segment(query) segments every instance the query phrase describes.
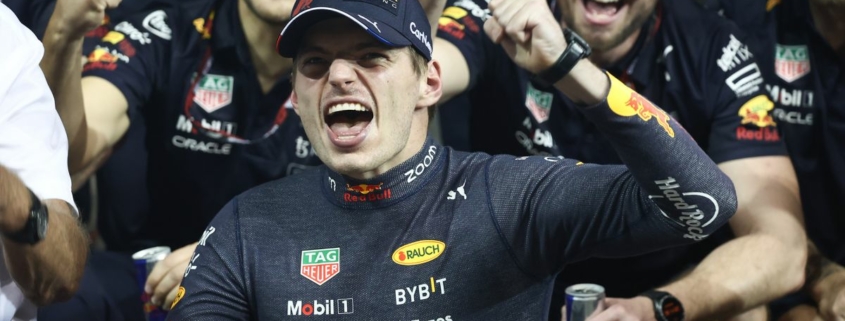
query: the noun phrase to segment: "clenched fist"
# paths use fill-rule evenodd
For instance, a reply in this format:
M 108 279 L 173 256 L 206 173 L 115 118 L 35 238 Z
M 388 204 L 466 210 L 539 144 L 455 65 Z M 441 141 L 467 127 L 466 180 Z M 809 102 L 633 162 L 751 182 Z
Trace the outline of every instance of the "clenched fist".
M 95 28 L 101 24 L 105 14 L 106 9 L 117 7 L 121 0 L 58 0 L 55 9 L 52 19 L 57 19 L 69 36 L 75 37 L 84 35 L 87 32 Z
M 501 45 L 513 61 L 522 68 L 536 74 L 548 68 L 554 64 L 566 48 L 566 43 L 560 23 L 555 19 L 546 1 L 542 0 L 490 0 L 489 7 L 492 16 L 484 24 L 485 31 L 492 41 Z

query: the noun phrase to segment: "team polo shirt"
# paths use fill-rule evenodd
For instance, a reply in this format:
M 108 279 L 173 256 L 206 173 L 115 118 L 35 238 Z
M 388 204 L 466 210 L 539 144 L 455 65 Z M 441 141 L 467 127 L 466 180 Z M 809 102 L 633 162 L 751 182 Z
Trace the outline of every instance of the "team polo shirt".
M 241 27 L 236 0 L 194 1 L 178 6 L 139 13 L 123 21 L 113 21 L 89 33 L 85 48 L 88 61 L 83 68 L 83 75 L 103 78 L 115 85 L 125 96 L 129 104 L 130 128 L 110 159 L 98 172 L 101 204 L 100 229 L 111 249 L 130 250 L 156 245 L 166 245 L 176 248 L 198 240 L 213 215 L 231 198 L 253 186 L 300 171 L 319 162 L 289 101 L 291 85 L 287 76 L 279 80 L 268 94 L 262 93 L 250 54 Z
M 498 155 L 458 152 L 429 141 L 412 157 L 378 176 L 364 180 L 348 177 L 323 167 L 262 185 L 235 198 L 211 222 L 192 257 L 168 320 L 256 320 L 279 319 L 384 320 L 541 320 L 546 317 L 554 276 L 565 264 L 593 256 L 622 256 L 700 240 L 693 233 L 710 234 L 729 219 L 736 206 L 731 182 L 673 119 L 663 124 L 656 119 L 641 120 L 626 103 L 632 100 L 656 115 L 666 114 L 629 89 L 620 95 L 614 94 L 622 84 L 615 81 L 607 102 L 582 111 L 611 138 L 628 164 L 600 166 L 557 157 Z M 654 141 L 654 146 L 641 146 L 640 140 Z
M 784 155 L 785 149 L 772 117 L 771 102 L 767 97 L 760 67 L 744 42 L 745 38 L 736 26 L 713 13 L 707 13 L 692 1 L 660 1 L 652 17 L 644 25 L 632 51 L 608 70 L 643 95 L 663 108 L 680 123 L 716 163 L 757 156 Z M 606 138 L 577 111 L 577 107 L 555 89 L 542 87 L 530 81 L 530 74 L 513 63 L 500 46 L 492 43 L 483 30 L 483 20 L 489 13 L 483 0 L 450 0 L 440 20 L 438 36 L 454 44 L 466 58 L 470 72 L 470 85 L 465 97 L 457 96 L 459 103 L 447 103 L 440 107 L 444 144 L 469 146 L 471 150 L 518 155 L 560 155 L 595 163 L 614 164 L 621 162 Z M 632 296 L 669 281 L 724 240 L 730 238 L 730 231 L 726 229 L 709 241 L 694 247 L 673 248 L 630 259 L 594 259 L 570 265 L 560 277 L 550 319 L 554 319 L 563 301 L 563 289 L 568 284 L 590 282 L 602 284 L 612 296 Z M 456 137 L 469 137 L 468 141 L 449 141 Z M 638 144 L 651 145 L 649 140 Z
M 755 52 L 767 75 L 767 89 L 776 105 L 773 115 L 786 144 L 798 178 L 806 228 L 808 235 L 823 253 L 840 264 L 845 264 L 845 197 L 845 132 L 845 58 L 835 52 L 817 30 L 808 3 L 804 1 L 747 1 L 743 4 L 725 3 L 710 3 L 720 9 L 725 16 L 745 28 L 756 30 L 760 44 Z

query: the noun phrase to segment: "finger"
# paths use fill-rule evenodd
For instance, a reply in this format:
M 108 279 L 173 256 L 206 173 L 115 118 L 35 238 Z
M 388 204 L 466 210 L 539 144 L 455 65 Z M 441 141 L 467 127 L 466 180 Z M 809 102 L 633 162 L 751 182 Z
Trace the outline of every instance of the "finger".
M 520 43 L 526 43 L 529 39 L 530 23 L 531 19 L 534 14 L 530 8 L 524 7 L 523 10 L 519 10 L 512 16 L 510 22 L 505 25 L 505 31 L 511 38 Z
M 178 286 L 172 289 L 167 295 L 161 307 L 165 310 L 168 311 L 170 310 L 174 300 L 178 292 L 179 288 Z
M 516 57 L 517 53 L 517 43 L 513 40 L 507 37 L 502 37 L 500 43 L 503 48 L 507 54 L 511 57 Z
M 501 42 L 504 34 L 504 30 L 500 24 L 494 19 L 488 19 L 484 24 L 484 28 L 485 32 L 491 40 L 492 42 L 497 44 Z
M 195 243 L 181 248 L 168 255 L 165 259 L 156 264 L 153 270 L 148 277 L 144 289 L 146 293 L 151 293 L 158 285 L 165 276 L 173 267 L 181 264 L 183 267 L 187 267 L 187 262 L 189 262 L 195 248 Z
M 181 283 L 188 262 L 184 262 L 186 264 L 173 267 L 157 285 L 154 290 L 152 295 L 151 302 L 156 305 L 160 305 L 167 295 Z
M 107 5 L 107 9 L 108 8 L 112 9 L 117 7 L 121 2 L 121 0 L 108 0 L 106 1 Z

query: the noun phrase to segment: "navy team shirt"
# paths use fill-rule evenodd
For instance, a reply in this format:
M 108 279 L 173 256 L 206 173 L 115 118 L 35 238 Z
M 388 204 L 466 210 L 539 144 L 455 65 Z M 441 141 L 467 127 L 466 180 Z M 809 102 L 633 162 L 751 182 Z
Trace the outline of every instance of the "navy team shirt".
M 633 113 L 627 103 L 632 101 L 656 114 L 666 114 L 616 80 L 606 102 L 581 111 L 615 142 L 613 146 L 629 162 L 623 165 L 599 166 L 556 157 L 499 155 L 459 152 L 428 141 L 412 158 L 376 177 L 360 181 L 322 167 L 260 186 L 236 197 L 214 218 L 192 257 L 168 320 L 292 320 L 305 319 L 360 320 L 540 320 L 546 317 L 554 277 L 565 264 L 592 256 L 618 256 L 694 242 L 725 224 L 737 208 L 731 182 L 673 119 L 664 127 L 655 118 L 645 122 Z M 646 147 L 637 143 L 646 139 L 655 145 Z
M 199 240 L 203 230 L 216 212 L 234 196 L 253 186 L 300 171 L 320 162 L 315 156 L 289 100 L 291 86 L 288 78 L 280 79 L 268 94 L 262 93 L 241 27 L 236 0 L 188 2 L 176 7 L 142 12 L 123 21 L 112 21 L 88 34 L 85 47 L 89 59 L 83 68 L 83 75 L 103 78 L 115 85 L 125 96 L 129 104 L 130 128 L 110 159 L 98 172 L 101 204 L 100 229 L 111 250 L 133 250 L 156 245 L 168 245 L 174 249 Z
M 791 0 L 775 1 L 748 0 L 743 3 L 722 2 L 713 0 L 710 5 L 721 10 L 724 15 L 746 29 L 758 30 L 756 39 L 760 44 L 754 48 L 767 76 L 767 88 L 776 106 L 773 115 L 784 138 L 798 178 L 807 234 L 828 258 L 845 265 L 845 184 L 845 57 L 835 52 L 816 29 L 808 2 Z
M 681 124 L 716 163 L 757 156 L 785 155 L 785 149 L 772 116 L 772 102 L 767 98 L 761 70 L 738 28 L 714 13 L 706 12 L 692 1 L 659 1 L 655 14 L 645 23 L 632 51 L 608 70 L 644 96 L 662 107 Z M 594 163 L 617 164 L 621 161 L 602 133 L 579 113 L 573 104 L 554 88 L 543 88 L 531 82 L 529 73 L 515 65 L 501 48 L 486 37 L 482 28 L 484 19 L 489 13 L 484 0 L 450 0 L 440 20 L 438 36 L 456 45 L 466 58 L 471 73 L 469 91 L 456 98 L 459 103 L 448 102 L 440 108 L 444 143 L 457 146 L 470 146 L 470 150 L 518 155 L 561 155 Z M 721 242 L 731 237 L 729 229 L 724 229 L 709 241 L 694 247 L 674 248 L 630 259 L 594 259 L 570 265 L 561 275 L 550 318 L 559 320 L 558 308 L 563 304 L 563 288 L 569 284 L 587 282 L 603 284 L 612 296 L 634 296 L 645 290 L 668 282 L 693 262 L 698 261 Z M 647 145 L 654 142 L 643 141 L 637 143 Z M 457 137 L 470 137 L 463 141 Z

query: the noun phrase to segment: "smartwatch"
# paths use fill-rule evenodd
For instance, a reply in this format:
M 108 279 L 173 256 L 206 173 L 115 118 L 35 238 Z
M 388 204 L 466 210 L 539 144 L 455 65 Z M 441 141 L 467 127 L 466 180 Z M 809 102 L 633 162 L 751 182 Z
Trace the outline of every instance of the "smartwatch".
M 591 49 L 585 40 L 566 27 L 563 31 L 567 46 L 564 51 L 553 65 L 537 74 L 531 78 L 534 82 L 543 87 L 551 87 L 558 81 L 567 75 L 575 65 L 582 59 L 588 57 L 591 53 Z
M 650 290 L 639 295 L 652 299 L 656 321 L 684 321 L 684 308 L 680 301 L 668 292 L 654 290 Z
M 4 234 L 4 236 L 13 241 L 19 243 L 28 244 L 32 245 L 44 239 L 46 235 L 48 224 L 48 212 L 46 207 L 36 195 L 32 191 L 28 189 L 31 197 L 31 206 L 29 212 L 29 217 L 26 223 L 22 229 L 13 233 Z

